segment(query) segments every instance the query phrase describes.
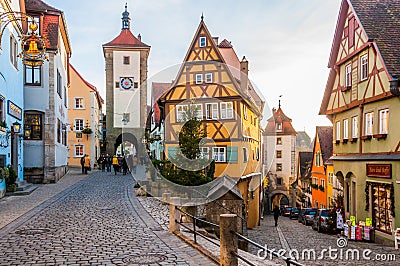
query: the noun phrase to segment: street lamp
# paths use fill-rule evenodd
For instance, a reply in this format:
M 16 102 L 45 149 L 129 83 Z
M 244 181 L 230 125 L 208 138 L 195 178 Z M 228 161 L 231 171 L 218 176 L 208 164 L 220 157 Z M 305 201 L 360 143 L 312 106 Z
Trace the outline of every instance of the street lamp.
M 19 134 L 21 129 L 21 125 L 20 123 L 16 121 L 15 123 L 14 121 L 12 128 L 12 132 L 15 134 Z
M 12 12 L 8 12 L 0 13 L 0 50 L 1 48 L 1 40 L 5 29 L 7 28 L 8 24 L 14 21 L 20 21 L 25 22 L 28 17 L 31 21 L 29 25 L 28 30 L 30 33 L 19 36 L 21 40 L 21 50 L 20 56 L 24 65 L 31 66 L 41 66 L 46 59 L 47 61 L 45 40 L 40 36 L 35 34 L 35 32 L 38 28 L 38 25 L 34 18 L 22 12 L 10 11 Z

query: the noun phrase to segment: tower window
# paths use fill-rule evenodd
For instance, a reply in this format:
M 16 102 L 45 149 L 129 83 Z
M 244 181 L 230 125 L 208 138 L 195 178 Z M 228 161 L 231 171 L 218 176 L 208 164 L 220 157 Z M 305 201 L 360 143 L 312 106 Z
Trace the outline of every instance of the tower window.
M 123 59 L 123 64 L 128 65 L 130 64 L 130 57 L 128 56 L 124 56 Z

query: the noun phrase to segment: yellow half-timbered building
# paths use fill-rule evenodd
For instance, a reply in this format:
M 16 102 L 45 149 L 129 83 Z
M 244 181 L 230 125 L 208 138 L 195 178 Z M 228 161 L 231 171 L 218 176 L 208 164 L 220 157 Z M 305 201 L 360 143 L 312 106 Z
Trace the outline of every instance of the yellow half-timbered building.
M 261 178 L 260 159 L 261 136 L 260 131 L 260 120 L 264 102 L 257 93 L 248 79 L 248 63 L 244 56 L 240 62 L 230 42 L 226 40 L 218 43 L 218 38 L 213 38 L 202 19 L 179 71 L 169 91 L 164 94 L 160 99 L 164 107 L 165 117 L 165 150 L 167 158 L 175 155 L 179 147 L 178 133 L 183 125 L 182 118 L 189 105 L 195 106 L 197 110 L 197 118 L 203 121 L 207 131 L 207 138 L 201 148 L 201 157 L 215 160 L 215 178 L 227 175 L 238 180 L 237 184 L 245 203 L 245 208 L 247 227 L 251 228 L 259 225 L 260 211 L 260 182 Z

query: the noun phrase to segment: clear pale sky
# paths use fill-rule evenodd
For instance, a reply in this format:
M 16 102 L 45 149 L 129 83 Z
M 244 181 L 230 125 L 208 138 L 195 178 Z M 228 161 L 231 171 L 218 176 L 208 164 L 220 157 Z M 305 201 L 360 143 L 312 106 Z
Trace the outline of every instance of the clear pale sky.
M 315 133 L 315 126 L 332 124 L 323 116 L 318 116 L 319 109 L 328 75 L 328 61 L 341 0 L 297 0 L 221 1 L 205 0 L 201 1 L 187 0 L 130 0 L 126 1 L 112 0 L 70 0 L 66 1 L 56 0 L 43 0 L 49 4 L 65 12 L 72 49 L 71 62 L 84 78 L 98 88 L 103 98 L 105 98 L 105 66 L 102 49 L 102 44 L 109 42 L 119 34 L 121 29 L 121 14 L 127 1 L 131 19 L 131 29 L 135 36 L 141 34 L 143 42 L 151 46 L 148 77 L 152 76 L 170 66 L 181 63 L 186 53 L 203 13 L 205 22 L 211 34 L 219 37 L 220 41 L 225 38 L 231 42 L 240 59 L 245 55 L 249 62 L 250 77 L 260 90 L 267 102 L 266 108 L 270 110 L 278 105 L 278 97 L 282 95 L 282 108 L 286 115 L 292 118 L 294 128 L 299 131 L 305 129 L 312 139 Z

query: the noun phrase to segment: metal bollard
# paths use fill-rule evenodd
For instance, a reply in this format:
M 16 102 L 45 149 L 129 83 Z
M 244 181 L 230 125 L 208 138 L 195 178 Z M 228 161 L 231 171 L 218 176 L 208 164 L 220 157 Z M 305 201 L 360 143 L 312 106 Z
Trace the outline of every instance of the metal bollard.
M 238 241 L 237 236 L 232 233 L 232 231 L 237 231 L 237 214 L 221 214 L 220 217 L 220 266 L 238 266 L 238 258 L 232 253 L 238 253 Z

